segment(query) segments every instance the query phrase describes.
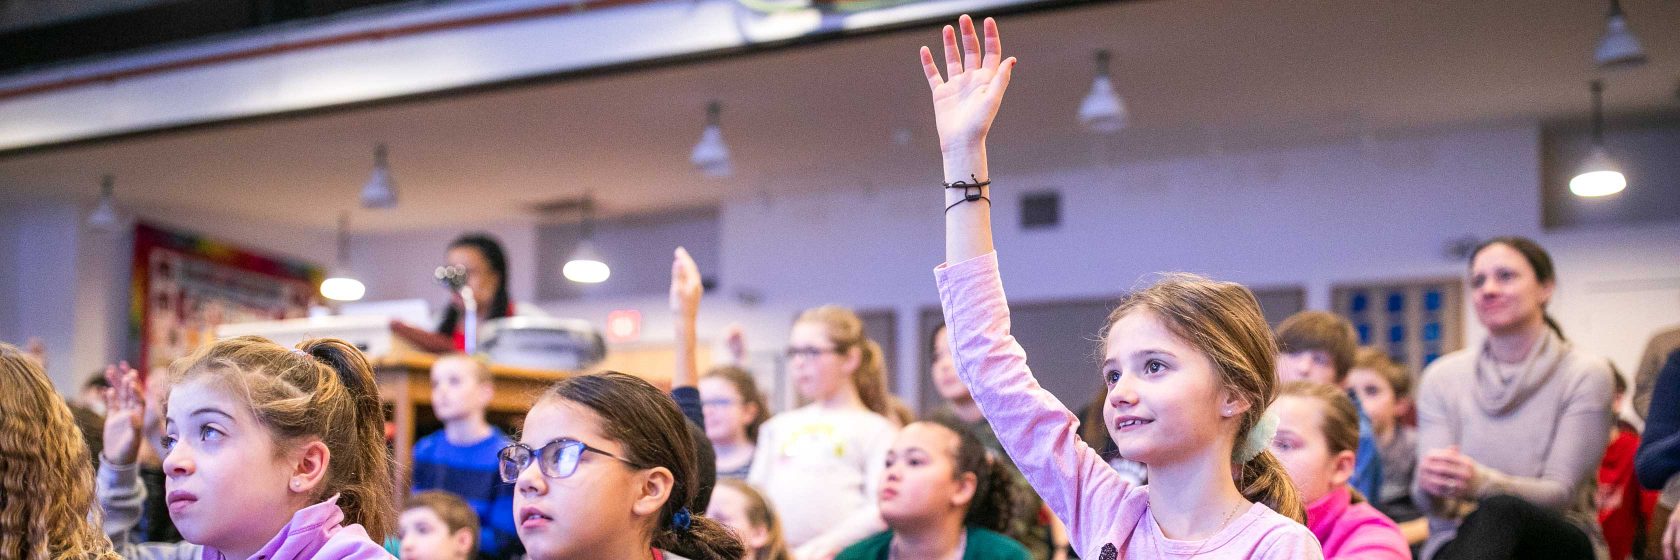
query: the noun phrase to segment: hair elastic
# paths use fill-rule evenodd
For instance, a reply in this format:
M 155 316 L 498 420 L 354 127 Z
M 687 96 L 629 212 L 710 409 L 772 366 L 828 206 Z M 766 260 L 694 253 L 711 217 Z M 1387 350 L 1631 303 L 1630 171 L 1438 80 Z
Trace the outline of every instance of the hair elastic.
M 972 183 L 959 180 L 955 182 L 941 184 L 947 189 L 963 189 L 963 198 L 947 207 L 944 211 L 947 213 L 953 208 L 964 202 L 971 202 L 984 200 L 990 205 L 991 201 L 982 194 L 981 188 L 991 185 L 991 180 L 981 181 L 971 174 Z
M 1247 433 L 1240 446 L 1233 453 L 1240 463 L 1246 463 L 1252 460 L 1268 448 L 1275 436 L 1278 427 L 1279 419 L 1275 412 L 1268 410 L 1261 418 Z
M 672 528 L 682 532 L 686 532 L 692 527 L 692 515 L 688 507 L 684 506 L 673 514 L 671 521 Z

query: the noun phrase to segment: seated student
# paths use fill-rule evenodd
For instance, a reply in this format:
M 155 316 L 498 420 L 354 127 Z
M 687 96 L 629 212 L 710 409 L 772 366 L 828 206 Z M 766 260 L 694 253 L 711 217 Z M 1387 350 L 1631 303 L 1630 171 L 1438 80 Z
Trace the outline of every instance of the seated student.
M 1404 422 L 1412 406 L 1412 378 L 1404 368 L 1393 362 L 1386 352 L 1376 348 L 1367 347 L 1360 349 L 1345 382 L 1346 387 L 1359 398 L 1358 404 L 1370 421 L 1373 436 L 1383 468 L 1382 500 L 1373 502 L 1376 508 L 1398 524 L 1409 544 L 1420 545 L 1428 537 L 1428 521 L 1411 499 L 1410 488 L 1416 467 L 1416 430 Z
M 700 380 L 698 386 L 705 409 L 706 434 L 716 451 L 718 477 L 724 479 L 745 479 L 750 471 L 760 427 L 769 417 L 767 401 L 750 372 L 735 366 L 721 366 L 708 371 Z
M 291 350 L 259 337 L 236 337 L 205 346 L 172 368 L 163 443 L 170 515 L 187 543 L 119 544 L 118 549 L 126 558 L 239 558 L 388 559 L 393 557 L 368 535 L 384 537 L 395 530 L 389 451 L 383 437 L 383 414 L 371 368 L 358 349 L 338 339 L 312 339 Z M 133 457 L 141 437 L 138 422 L 127 424 L 119 410 L 140 407 L 138 376 L 130 372 L 118 383 L 108 404 L 106 448 L 110 456 Z M 100 466 L 102 504 L 128 504 L 140 490 L 133 465 L 116 465 L 108 461 Z
M 1598 509 L 1598 521 L 1603 531 L 1611 560 L 1627 560 L 1635 550 L 1643 550 L 1644 530 L 1652 515 L 1657 498 L 1657 492 L 1642 490 L 1635 473 L 1635 461 L 1641 438 L 1638 429 L 1618 415 L 1611 430 L 1610 443 L 1600 463 L 1597 475 L 1598 486 L 1594 501 Z M 1612 362 L 1610 366 L 1613 382 L 1612 411 L 1621 411 L 1628 400 L 1628 385 Z
M 1341 387 L 1354 363 L 1358 342 L 1357 333 L 1348 321 L 1330 312 L 1309 310 L 1294 314 L 1279 324 L 1276 335 L 1279 348 L 1278 377 L 1281 382 L 1303 380 Z M 1381 463 L 1369 420 L 1361 406 L 1359 412 L 1359 444 L 1356 454 L 1355 470 L 1350 485 L 1372 501 L 1379 501 L 1388 497 L 1382 493 L 1383 473 Z M 1351 395 L 1358 406 L 1360 397 Z
M 498 480 L 496 453 L 512 442 L 505 434 L 486 420 L 486 409 L 493 397 L 494 389 L 488 366 L 482 359 L 462 354 L 451 354 L 437 358 L 431 370 L 432 407 L 438 419 L 444 423 L 443 429 L 421 438 L 413 445 L 412 492 L 436 489 L 447 491 L 464 499 L 484 522 L 480 531 L 478 548 L 483 556 L 490 558 L 510 558 L 520 553 L 512 510 L 512 487 Z
M 779 520 L 762 495 L 741 479 L 721 479 L 715 489 L 706 515 L 729 528 L 742 542 L 747 550 L 742 560 L 791 560 Z
M 998 462 L 1007 468 L 1015 488 L 1011 493 L 1017 502 L 1010 507 L 1011 519 L 1003 533 L 1025 545 L 1035 560 L 1047 560 L 1066 557 L 1067 539 L 1064 528 L 1051 514 L 1004 451 L 991 425 L 984 417 L 957 373 L 951 353 L 949 331 L 942 323 L 931 336 L 932 359 L 930 366 L 930 377 L 936 390 L 945 400 L 945 405 L 929 415 L 930 420 L 961 427 L 987 448 Z M 1099 402 L 1094 431 L 1105 434 L 1100 417 L 1101 406 Z
M 961 36 L 950 26 L 943 28 L 946 75 L 942 77 L 930 49 L 922 48 L 920 58 L 931 95 L 945 166 L 944 212 L 946 261 L 934 270 L 960 376 L 1023 474 L 1068 528 L 1070 539 L 1082 559 L 1193 557 L 1205 553 L 1212 557 L 1308 560 L 1321 557 L 1320 546 L 1305 526 L 1302 503 L 1280 462 L 1267 449 L 1276 420 L 1264 413 L 1276 394 L 1276 345 L 1252 292 L 1241 286 L 1190 275 L 1171 275 L 1127 296 L 1106 321 L 1102 373 L 1110 395 L 1105 403 L 1104 424 L 1123 456 L 1148 465 L 1150 485 L 1133 487 L 1078 437 L 1076 417 L 1034 379 L 1020 344 L 1014 339 L 991 232 L 986 139 L 1017 61 L 1003 56 L 996 23 L 987 18 L 983 41 L 970 17 L 961 17 Z
M 400 560 L 470 560 L 476 556 L 480 529 L 479 517 L 469 504 L 456 495 L 441 490 L 427 490 L 409 496 L 399 520 Z
M 57 394 L 39 362 L 16 347 L 0 341 L 0 558 L 23 560 L 118 560 L 110 542 L 100 531 L 99 511 L 94 508 L 93 464 L 80 432 L 65 401 Z
M 503 449 L 498 456 L 502 481 L 514 483 L 518 534 L 531 560 L 734 560 L 746 552 L 737 538 L 724 526 L 690 509 L 698 490 L 698 459 L 687 421 L 669 397 L 644 380 L 624 373 L 607 372 L 567 378 L 546 389 L 526 416 L 519 442 Z
M 1013 474 L 971 433 L 956 423 L 927 421 L 910 424 L 900 432 L 887 456 L 878 502 L 889 529 L 845 549 L 835 560 L 886 560 L 904 558 L 939 560 L 1029 560 L 1029 552 L 1019 543 L 1002 534 L 1011 520 L 1011 509 L 1015 506 Z
M 1412 557 L 1409 546 L 1395 523 L 1381 513 L 1347 484 L 1353 470 L 1358 421 L 1356 407 L 1338 387 L 1306 381 L 1285 383 L 1271 409 L 1279 418 L 1278 432 L 1270 447 L 1284 465 L 1307 507 L 1307 524 L 1321 543 L 1325 559 L 1408 560 Z

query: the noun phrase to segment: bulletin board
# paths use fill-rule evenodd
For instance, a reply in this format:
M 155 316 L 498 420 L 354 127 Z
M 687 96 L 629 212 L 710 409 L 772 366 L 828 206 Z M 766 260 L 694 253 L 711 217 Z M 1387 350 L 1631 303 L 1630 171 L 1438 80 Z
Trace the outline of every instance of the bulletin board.
M 141 223 L 136 225 L 131 281 L 130 334 L 131 353 L 147 368 L 165 365 L 188 354 L 201 345 L 213 341 L 215 328 L 222 324 L 306 317 L 325 273 L 318 265 L 267 255 L 201 236 Z

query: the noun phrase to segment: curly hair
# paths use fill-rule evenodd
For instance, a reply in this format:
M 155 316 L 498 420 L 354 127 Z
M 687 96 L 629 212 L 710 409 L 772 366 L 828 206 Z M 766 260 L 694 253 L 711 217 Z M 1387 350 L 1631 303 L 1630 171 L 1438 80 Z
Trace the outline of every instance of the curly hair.
M 14 346 L 0 342 L 0 560 L 118 560 L 101 528 L 95 501 L 93 469 L 89 450 L 68 406 L 56 392 L 38 363 Z
M 1013 476 L 1007 465 L 991 453 L 971 430 L 948 419 L 937 418 L 917 422 L 941 427 L 958 437 L 958 445 L 953 451 L 953 477 L 960 479 L 964 474 L 973 473 L 976 477 L 976 489 L 964 517 L 964 525 L 979 527 L 1001 533 L 1008 533 L 1014 516 L 1020 513 L 1015 511 L 1017 499 Z

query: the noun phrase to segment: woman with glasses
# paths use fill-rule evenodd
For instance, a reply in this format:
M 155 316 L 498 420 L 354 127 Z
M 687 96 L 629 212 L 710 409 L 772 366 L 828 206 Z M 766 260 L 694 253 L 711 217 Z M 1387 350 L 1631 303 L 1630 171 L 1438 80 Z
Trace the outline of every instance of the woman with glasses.
M 886 528 L 873 499 L 886 454 L 896 434 L 898 425 L 888 419 L 890 401 L 887 395 L 884 362 L 878 345 L 866 336 L 861 321 L 853 311 L 839 306 L 824 306 L 805 311 L 794 324 L 786 353 L 789 378 L 807 405 L 774 416 L 759 428 L 759 442 L 747 481 L 762 491 L 781 516 L 787 541 L 801 560 L 827 560 L 844 548 Z
M 568 378 L 547 389 L 527 415 L 520 441 L 498 453 L 500 479 L 515 485 L 514 513 L 520 539 L 532 560 L 574 560 L 608 558 L 631 560 L 733 560 L 745 554 L 741 543 L 725 527 L 689 508 L 700 491 L 697 451 L 682 414 L 666 395 L 646 381 L 626 374 L 611 372 Z

